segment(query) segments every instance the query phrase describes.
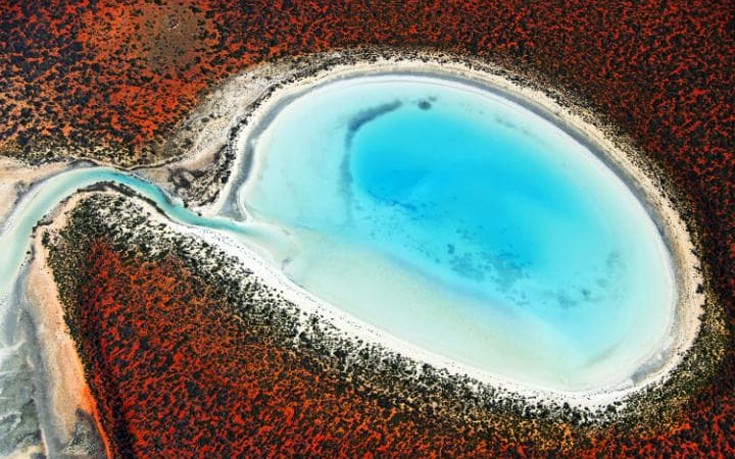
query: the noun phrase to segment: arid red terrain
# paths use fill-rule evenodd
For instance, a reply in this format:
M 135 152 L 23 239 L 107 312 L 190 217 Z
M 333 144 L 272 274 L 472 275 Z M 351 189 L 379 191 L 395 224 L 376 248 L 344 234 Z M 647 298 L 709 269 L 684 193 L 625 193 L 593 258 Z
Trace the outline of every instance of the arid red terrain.
M 376 391 L 357 382 L 336 368 L 332 360 L 290 345 L 268 331 L 269 324 L 245 319 L 217 286 L 211 284 L 172 252 L 157 260 L 129 248 L 118 248 L 103 235 L 84 239 L 86 269 L 76 291 L 78 296 L 70 324 L 78 337 L 99 411 L 98 415 L 115 457 L 498 457 L 535 457 L 559 454 L 569 457 L 674 457 L 729 456 L 734 453 L 732 435 L 735 399 L 728 387 L 732 355 L 717 383 L 692 396 L 676 418 L 653 420 L 656 426 L 632 426 L 620 422 L 599 429 L 532 421 L 518 422 L 518 418 L 497 416 L 474 426 L 460 418 L 427 415 L 422 396 L 406 397 L 398 390 Z
M 317 362 L 249 333 L 247 325 L 223 308 L 216 294 L 172 256 L 160 265 L 123 257 L 100 240 L 89 254 L 92 277 L 85 294 L 79 319 L 84 331 L 86 351 L 91 355 L 91 384 L 99 391 L 102 416 L 113 430 L 113 451 L 120 457 L 293 457 L 300 456 L 336 457 L 437 456 L 440 451 L 452 457 L 517 452 L 518 445 L 505 438 L 473 438 L 404 409 L 410 416 L 389 402 L 359 391 L 320 369 Z M 116 323 L 120 326 L 99 331 L 99 323 Z
M 735 329 L 735 109 L 732 93 L 735 83 L 735 10 L 728 2 L 568 0 L 538 4 L 521 1 L 310 1 L 270 0 L 208 2 L 0 1 L 0 153 L 31 158 L 65 155 L 63 147 L 119 165 L 146 164 L 163 158 L 162 143 L 210 87 L 259 63 L 286 56 L 357 46 L 422 47 L 489 59 L 575 96 L 630 138 L 673 182 L 685 200 L 686 218 L 697 226 L 711 297 L 724 307 L 729 328 Z M 231 314 L 200 280 L 173 256 L 159 264 L 141 263 L 100 239 L 90 248 L 82 274 L 91 279 L 80 293 L 76 333 L 111 448 L 120 457 L 264 456 L 437 457 L 540 456 L 561 450 L 576 457 L 735 457 L 735 341 L 729 346 L 725 360 L 712 383 L 692 394 L 683 413 L 655 435 L 642 435 L 626 425 L 615 425 L 583 439 L 572 431 L 556 443 L 541 443 L 532 435 L 478 435 L 434 420 L 393 401 L 376 398 L 334 375 L 322 373 L 316 363 L 260 339 L 249 342 L 248 327 Z

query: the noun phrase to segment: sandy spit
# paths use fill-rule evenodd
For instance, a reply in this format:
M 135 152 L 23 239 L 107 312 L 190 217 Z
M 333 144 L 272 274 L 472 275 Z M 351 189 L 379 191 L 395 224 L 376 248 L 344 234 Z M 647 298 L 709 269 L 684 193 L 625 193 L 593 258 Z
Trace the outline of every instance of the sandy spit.
M 41 242 L 43 230 L 57 231 L 66 226 L 68 220 L 67 211 L 72 210 L 85 195 L 77 193 L 55 210 L 52 217 L 52 223 L 35 232 L 32 245 L 34 255 L 28 269 L 26 293 L 30 301 L 29 312 L 32 317 L 42 365 L 43 379 L 45 386 L 48 413 L 44 411 L 43 416 L 48 423 L 45 427 L 46 435 L 52 435 L 58 444 L 65 445 L 71 440 L 78 417 L 77 409 L 93 416 L 104 439 L 96 405 L 86 380 L 83 364 L 77 352 L 75 342 L 64 319 L 64 311 L 53 275 L 48 264 L 48 251 Z

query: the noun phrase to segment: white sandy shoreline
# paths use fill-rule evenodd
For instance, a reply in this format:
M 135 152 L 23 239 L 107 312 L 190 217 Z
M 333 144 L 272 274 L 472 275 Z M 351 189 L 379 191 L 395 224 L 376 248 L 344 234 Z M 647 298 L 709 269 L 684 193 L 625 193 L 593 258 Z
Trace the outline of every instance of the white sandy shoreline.
M 289 83 L 276 90 L 251 113 L 247 124 L 239 133 L 232 146 L 238 154 L 234 167 L 237 172 L 242 165 L 247 144 L 272 112 L 307 91 L 334 81 L 384 74 L 394 74 L 437 77 L 490 90 L 505 96 L 558 125 L 588 147 L 623 180 L 645 206 L 658 227 L 673 260 L 678 298 L 669 328 L 669 332 L 661 347 L 638 362 L 637 367 L 649 370 L 636 375 L 636 381 L 614 381 L 594 391 L 562 392 L 522 384 L 484 370 L 467 366 L 407 343 L 359 321 L 335 306 L 327 304 L 302 291 L 294 301 L 309 312 L 320 312 L 336 327 L 346 333 L 383 346 L 405 356 L 457 374 L 465 374 L 478 380 L 534 400 L 554 400 L 580 406 L 599 407 L 620 400 L 641 389 L 663 381 L 680 362 L 696 337 L 699 329 L 704 294 L 697 293 L 697 286 L 704 283 L 698 270 L 699 262 L 692 251 L 693 245 L 683 221 L 654 178 L 641 165 L 641 161 L 630 148 L 623 150 L 602 129 L 587 121 L 595 118 L 577 108 L 574 113 L 544 92 L 521 85 L 495 72 L 474 70 L 459 62 L 440 62 L 429 60 L 396 58 L 337 65 Z M 215 212 L 222 203 L 247 177 L 236 177 L 228 182 L 218 201 L 206 212 Z M 258 272 L 286 290 L 293 289 L 293 283 L 279 274 Z M 249 158 L 251 173 L 259 167 L 257 158 Z M 242 88 L 225 88 L 222 92 L 227 94 L 229 89 L 242 91 Z
M 63 171 L 69 167 L 68 163 L 64 162 L 55 162 L 33 167 L 27 165 L 20 160 L 8 157 L 0 157 L 0 228 L 5 224 L 8 217 L 19 200 L 31 185 Z

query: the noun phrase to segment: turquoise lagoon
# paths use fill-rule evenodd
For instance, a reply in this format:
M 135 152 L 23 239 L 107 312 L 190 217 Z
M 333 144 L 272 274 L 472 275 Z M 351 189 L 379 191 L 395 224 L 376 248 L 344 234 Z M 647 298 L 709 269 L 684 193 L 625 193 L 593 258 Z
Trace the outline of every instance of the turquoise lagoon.
M 387 74 L 337 80 L 308 89 L 273 108 L 250 135 L 246 153 L 254 163 L 238 199 L 250 218 L 287 234 L 293 250 L 274 255 L 289 278 L 314 295 L 403 342 L 469 368 L 534 387 L 564 391 L 598 390 L 633 383 L 644 365 L 651 366 L 671 330 L 677 294 L 671 258 L 654 221 L 632 190 L 583 142 L 549 120 L 549 116 L 523 106 L 495 90 L 467 82 L 431 76 Z

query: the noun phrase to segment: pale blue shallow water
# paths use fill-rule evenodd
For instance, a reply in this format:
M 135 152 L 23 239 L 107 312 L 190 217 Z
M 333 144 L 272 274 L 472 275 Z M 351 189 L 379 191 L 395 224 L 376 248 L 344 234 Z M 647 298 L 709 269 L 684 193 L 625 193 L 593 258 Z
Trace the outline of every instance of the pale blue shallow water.
M 277 110 L 263 132 L 248 140 L 255 164 L 238 197 L 251 219 L 243 223 L 222 216 L 204 217 L 191 212 L 154 185 L 131 174 L 104 167 L 75 167 L 33 185 L 0 225 L 0 367 L 0 385 L 14 385 L 28 345 L 21 325 L 24 263 L 30 258 L 30 239 L 35 225 L 65 199 L 81 189 L 105 181 L 124 185 L 153 202 L 174 222 L 239 241 L 309 292 L 392 337 L 392 344 L 411 345 L 410 356 L 428 350 L 428 360 L 461 363 L 460 372 L 472 369 L 539 388 L 563 391 L 593 391 L 623 386 L 652 361 L 665 359 L 676 299 L 674 275 L 667 249 L 648 213 L 623 182 L 583 146 L 553 124 L 492 92 L 442 79 L 393 75 L 351 79 L 320 86 Z M 12 402 L 0 416 L 17 416 Z
M 585 147 L 556 126 L 511 101 L 476 87 L 434 78 L 390 75 L 368 77 L 331 83 L 302 95 L 281 109 L 256 140 L 252 153 L 257 164 L 241 195 L 245 208 L 254 218 L 288 230 L 299 250 L 284 261 L 288 275 L 308 290 L 401 339 L 463 363 L 530 383 L 565 389 L 588 389 L 627 365 L 632 374 L 666 333 L 675 296 L 673 275 L 665 246 L 648 213 L 624 183 Z
M 248 237 L 257 238 L 257 229 L 244 226 L 240 223 L 217 217 L 202 217 L 186 209 L 180 201 L 174 201 L 155 185 L 138 177 L 111 168 L 83 166 L 58 174 L 34 185 L 18 204 L 9 218 L 0 227 L 0 245 L 3 249 L 3 255 L 0 264 L 0 300 L 10 294 L 20 266 L 25 260 L 30 247 L 30 239 L 35 225 L 40 221 L 62 201 L 81 189 L 102 183 L 108 183 L 126 186 L 154 202 L 172 220 L 185 225 L 219 231 L 242 240 Z

